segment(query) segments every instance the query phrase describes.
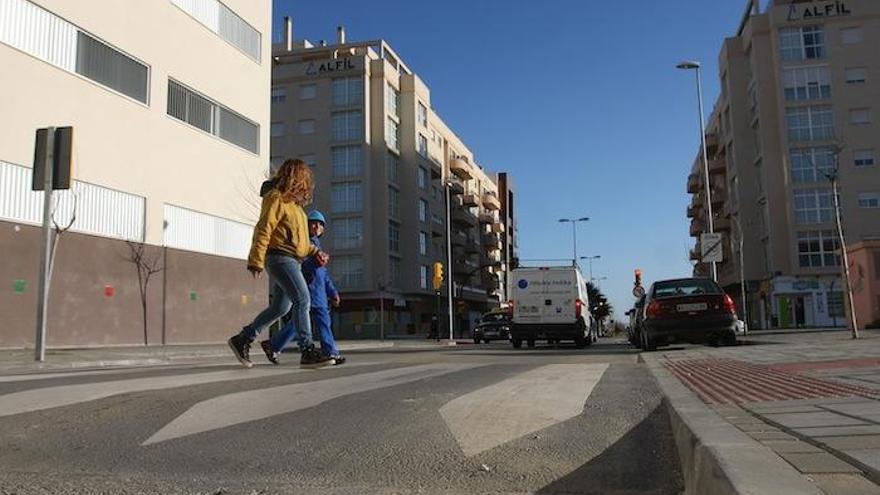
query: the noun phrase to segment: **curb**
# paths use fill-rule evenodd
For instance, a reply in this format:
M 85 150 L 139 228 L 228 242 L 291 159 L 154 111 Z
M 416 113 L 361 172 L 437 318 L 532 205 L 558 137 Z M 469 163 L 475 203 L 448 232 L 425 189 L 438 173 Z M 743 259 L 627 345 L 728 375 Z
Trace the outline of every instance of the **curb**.
M 724 495 L 731 494 L 820 495 L 824 493 L 774 452 L 731 425 L 702 402 L 663 366 L 659 359 L 650 355 L 640 354 L 640 361 L 644 363 L 657 382 L 664 396 L 663 402 L 667 408 L 676 445 L 678 449 L 685 485 L 684 494 L 703 494 Z

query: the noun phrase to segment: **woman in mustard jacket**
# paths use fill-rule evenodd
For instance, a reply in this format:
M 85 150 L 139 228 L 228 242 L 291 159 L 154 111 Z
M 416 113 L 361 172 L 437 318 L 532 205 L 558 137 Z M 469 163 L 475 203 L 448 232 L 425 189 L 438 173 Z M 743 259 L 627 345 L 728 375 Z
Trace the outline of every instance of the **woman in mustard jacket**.
M 246 269 L 256 278 L 266 270 L 270 276 L 271 296 L 269 307 L 264 310 L 248 325 L 227 341 L 238 360 L 246 367 L 252 366 L 249 356 L 250 346 L 261 331 L 290 311 L 296 326 L 297 338 L 301 352 L 301 366 L 316 367 L 336 364 L 333 359 L 322 355 L 314 346 L 309 315 L 309 290 L 301 269 L 302 261 L 311 256 L 315 256 L 324 264 L 329 257 L 310 243 L 306 212 L 302 209 L 312 200 L 313 186 L 311 170 L 302 160 L 286 160 L 274 175 L 272 188 L 263 196 L 260 217 L 255 227 Z M 268 340 L 260 343 L 267 354 L 279 352 L 283 349 L 271 349 Z

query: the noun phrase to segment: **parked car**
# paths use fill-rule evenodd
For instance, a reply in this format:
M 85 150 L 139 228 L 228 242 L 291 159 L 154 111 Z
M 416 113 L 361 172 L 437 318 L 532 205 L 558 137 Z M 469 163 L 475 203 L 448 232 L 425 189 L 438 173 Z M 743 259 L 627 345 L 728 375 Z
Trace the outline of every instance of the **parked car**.
M 638 299 L 633 308 L 628 313 L 629 319 L 629 323 L 627 327 L 627 337 L 630 343 L 636 347 L 640 347 L 640 334 L 639 330 L 644 314 L 644 307 L 646 296 L 644 295 Z
M 638 326 L 640 348 L 646 351 L 653 351 L 659 346 L 680 342 L 699 344 L 706 343 L 714 345 L 736 345 L 736 327 L 737 315 L 734 301 L 715 281 L 705 278 L 686 278 L 660 281 L 653 283 L 646 294 L 642 318 Z
M 473 339 L 476 344 L 483 342 L 488 343 L 493 340 L 509 340 L 510 336 L 511 316 L 508 310 L 496 310 L 483 314 L 473 330 Z
M 576 265 L 563 266 L 521 267 L 512 272 L 513 322 L 511 333 L 511 341 L 514 348 L 520 348 L 525 340 L 528 347 L 533 347 L 538 339 L 551 343 L 566 341 L 574 342 L 577 347 L 582 348 L 590 345 L 597 339 L 596 328 L 589 310 L 590 304 L 584 277 Z

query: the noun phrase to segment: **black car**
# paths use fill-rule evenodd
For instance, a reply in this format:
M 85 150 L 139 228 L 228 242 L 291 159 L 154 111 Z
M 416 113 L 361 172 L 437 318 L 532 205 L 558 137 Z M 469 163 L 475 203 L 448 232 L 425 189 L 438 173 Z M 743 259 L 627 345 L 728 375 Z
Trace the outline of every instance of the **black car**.
M 715 281 L 705 278 L 688 278 L 654 282 L 647 292 L 638 324 L 638 344 L 644 351 L 653 351 L 659 346 L 680 342 L 699 344 L 707 343 L 714 345 L 735 345 L 737 315 L 734 301 Z
M 510 327 L 512 323 L 511 315 L 506 311 L 492 311 L 482 315 L 473 332 L 474 343 L 478 343 L 483 342 L 488 343 L 492 340 L 510 340 Z

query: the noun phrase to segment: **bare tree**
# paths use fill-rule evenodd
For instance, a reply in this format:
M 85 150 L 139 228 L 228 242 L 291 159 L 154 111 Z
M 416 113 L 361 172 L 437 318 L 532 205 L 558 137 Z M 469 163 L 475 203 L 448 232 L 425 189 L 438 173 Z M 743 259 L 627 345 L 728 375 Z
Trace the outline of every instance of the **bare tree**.
M 144 339 L 144 346 L 148 345 L 148 333 L 147 300 L 149 283 L 153 275 L 157 274 L 164 269 L 160 266 L 161 258 L 158 252 L 151 255 L 147 251 L 145 243 L 131 240 L 125 242 L 129 248 L 129 252 L 128 261 L 134 264 L 137 271 L 139 292 L 142 311 Z
M 47 285 L 51 285 L 52 276 L 54 268 L 54 264 L 59 241 L 62 235 L 68 232 L 76 221 L 78 202 L 78 195 L 74 191 L 73 196 L 73 203 L 71 216 L 68 222 L 64 225 L 60 224 L 57 218 L 58 208 L 58 204 L 57 199 L 53 207 L 50 219 L 51 218 L 53 233 L 51 237 L 51 250 L 48 262 L 49 265 Z

